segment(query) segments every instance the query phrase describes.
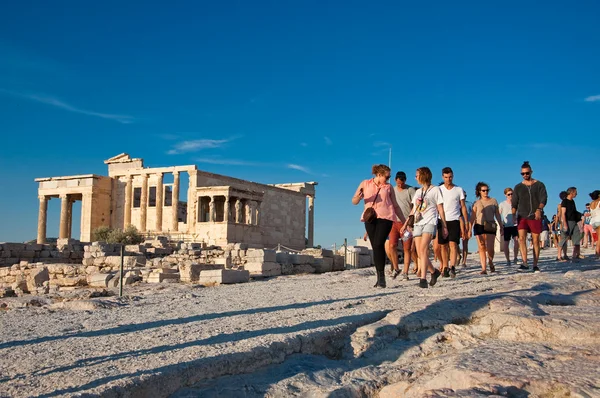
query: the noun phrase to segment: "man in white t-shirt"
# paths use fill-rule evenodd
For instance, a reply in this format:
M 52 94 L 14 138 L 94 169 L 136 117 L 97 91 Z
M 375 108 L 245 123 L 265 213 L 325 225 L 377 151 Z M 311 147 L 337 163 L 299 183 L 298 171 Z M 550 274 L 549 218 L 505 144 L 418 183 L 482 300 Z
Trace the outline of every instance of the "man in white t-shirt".
M 499 209 L 504 225 L 503 249 L 508 266 L 511 265 L 509 249 L 509 245 L 511 240 L 513 241 L 514 257 L 513 263 L 517 263 L 519 247 L 518 234 L 516 220 L 512 213 L 512 203 L 513 189 L 509 187 L 504 190 L 506 200 L 499 204 Z
M 460 187 L 453 184 L 453 170 L 449 167 L 445 167 L 442 171 L 442 175 L 444 182 L 439 188 L 443 198 L 444 211 L 448 230 L 448 234 L 445 238 L 442 233 L 438 233 L 437 238 L 441 253 L 441 267 L 442 277 L 455 277 L 458 254 L 458 247 L 461 237 L 465 236 L 467 232 L 464 223 L 461 227 L 460 219 L 462 214 L 465 220 L 468 217 L 465 202 L 464 190 Z M 438 229 L 441 229 L 441 223 L 438 223 Z

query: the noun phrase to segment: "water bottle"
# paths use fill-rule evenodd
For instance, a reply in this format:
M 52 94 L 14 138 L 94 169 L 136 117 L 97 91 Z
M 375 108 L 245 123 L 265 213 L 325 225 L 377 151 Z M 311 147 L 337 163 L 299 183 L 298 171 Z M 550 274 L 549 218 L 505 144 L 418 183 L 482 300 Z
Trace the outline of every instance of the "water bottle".
M 402 240 L 405 241 L 409 240 L 412 236 L 411 232 L 409 230 L 405 230 L 405 231 L 402 237 Z

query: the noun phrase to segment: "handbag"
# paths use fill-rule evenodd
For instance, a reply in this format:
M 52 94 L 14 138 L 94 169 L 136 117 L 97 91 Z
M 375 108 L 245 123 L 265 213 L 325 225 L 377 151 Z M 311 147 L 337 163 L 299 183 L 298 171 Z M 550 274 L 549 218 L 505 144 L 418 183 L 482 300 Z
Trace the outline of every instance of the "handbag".
M 375 197 L 375 198 L 372 203 L 371 207 L 366 208 L 363 214 L 363 220 L 368 223 L 370 223 L 374 222 L 377 218 L 377 214 L 374 208 L 373 207 L 375 202 L 376 202 L 379 192 L 381 188 L 379 188 Z

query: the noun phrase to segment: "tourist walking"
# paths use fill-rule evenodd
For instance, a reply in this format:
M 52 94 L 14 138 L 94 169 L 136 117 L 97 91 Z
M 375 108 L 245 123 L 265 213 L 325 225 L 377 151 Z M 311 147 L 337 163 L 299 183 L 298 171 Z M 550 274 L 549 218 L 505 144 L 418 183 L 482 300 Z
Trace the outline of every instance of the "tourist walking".
M 542 229 L 542 221 L 543 210 L 547 202 L 547 193 L 545 185 L 540 181 L 533 179 L 532 175 L 533 171 L 528 160 L 521 165 L 521 174 L 523 181 L 516 185 L 513 190 L 512 203 L 512 208 L 513 216 L 517 216 L 517 227 L 519 235 L 519 246 L 523 263 L 518 269 L 518 271 L 529 270 L 527 259 L 527 234 L 531 233 L 533 244 L 533 272 L 541 272 L 538 266 L 539 254 L 539 240 Z
M 434 286 L 438 278 L 441 274 L 440 271 L 434 268 L 428 256 L 428 251 L 431 241 L 436 235 L 438 216 L 442 225 L 441 233 L 445 236 L 448 235 L 442 197 L 439 187 L 431 185 L 432 175 L 431 170 L 427 167 L 421 167 L 416 170 L 416 180 L 421 187 L 415 193 L 413 200 L 413 207 L 407 221 L 401 231 L 403 234 L 406 229 L 411 230 L 418 255 L 418 267 L 419 285 L 422 289 L 428 287 L 426 276 L 428 271 L 432 273 L 429 285 Z
M 499 208 L 502 219 L 502 223 L 504 227 L 503 238 L 503 249 L 508 266 L 511 266 L 509 245 L 512 240 L 513 243 L 513 253 L 514 251 L 513 262 L 517 263 L 519 247 L 518 238 L 518 233 L 516 221 L 512 213 L 512 203 L 513 189 L 509 187 L 504 189 L 504 193 L 506 200 L 499 204 Z
M 594 230 L 591 224 L 591 212 L 590 203 L 586 203 L 584 212 L 583 213 L 583 246 L 587 248 L 594 246 L 593 236 Z
M 558 223 L 556 215 L 553 215 L 550 224 L 549 224 L 551 236 L 551 247 L 555 247 L 558 248 L 558 232 L 557 227 L 558 229 L 557 223 Z
M 462 238 L 462 262 L 461 264 L 463 268 L 467 267 L 466 263 L 468 255 L 468 244 L 470 237 L 470 220 L 472 212 L 473 203 L 467 200 L 467 193 L 463 190 L 465 198 L 465 205 L 468 217 L 464 218 L 461 213 L 461 223 L 465 233 Z
M 592 201 L 590 204 L 591 221 L 591 226 L 595 231 L 597 240 L 595 250 L 596 259 L 600 259 L 600 190 L 596 190 L 589 194 Z
M 562 232 L 561 223 L 562 217 L 562 209 L 561 205 L 563 200 L 567 197 L 567 192 L 562 190 L 559 194 L 560 201 L 557 206 L 556 218 L 557 240 L 556 244 L 557 246 L 557 260 L 560 262 L 565 262 L 569 260 L 566 251 L 563 255 L 562 250 L 562 246 L 561 248 L 560 243 Z
M 561 202 L 561 219 L 562 231 L 561 240 L 559 243 L 564 256 L 566 257 L 567 249 L 567 242 L 570 237 L 573 246 L 572 261 L 579 261 L 580 251 L 580 247 L 582 236 L 582 228 L 579 224 L 583 216 L 577 211 L 575 202 L 574 200 L 577 195 L 577 191 L 576 187 L 571 187 L 567 189 L 567 197 Z
M 500 228 L 501 236 L 504 232 L 503 221 L 501 217 L 497 200 L 489 196 L 490 190 L 489 185 L 483 182 L 479 182 L 476 186 L 475 190 L 475 194 L 478 199 L 473 206 L 471 221 L 472 230 L 477 240 L 478 245 L 478 249 L 482 270 L 479 274 L 487 274 L 487 266 L 489 266 L 490 272 L 495 272 L 495 267 L 493 263 L 494 255 L 494 246 L 497 228 L 496 220 Z
M 399 241 L 402 236 L 400 232 L 405 221 L 408 217 L 412 208 L 412 202 L 416 189 L 406 183 L 406 173 L 402 171 L 398 171 L 395 177 L 396 186 L 394 188 L 394 193 L 395 199 L 402 213 L 402 217 L 400 221 L 394 221 L 393 226 L 388 239 L 385 244 L 386 253 L 392 265 L 393 271 L 392 278 L 395 279 L 400 273 L 398 259 L 397 249 Z M 408 273 L 412 255 L 416 264 L 416 251 L 414 247 L 412 235 L 402 237 L 403 253 L 404 251 L 403 261 L 402 280 L 409 280 Z
M 363 198 L 365 208 L 361 217 L 361 221 L 365 223 L 365 228 L 372 246 L 374 260 L 377 276 L 377 281 L 374 287 L 386 287 L 385 274 L 385 260 L 386 256 L 385 247 L 385 242 L 391 230 L 394 221 L 402 220 L 402 212 L 396 201 L 393 188 L 388 182 L 390 175 L 390 167 L 381 164 L 372 166 L 372 173 L 375 177 L 362 181 L 359 185 L 352 199 L 352 204 L 357 205 Z
M 467 233 L 466 229 L 461 228 L 460 219 L 461 215 L 466 219 L 467 213 L 465 202 L 464 190 L 460 187 L 453 184 L 453 170 L 449 167 L 444 167 L 442 171 L 443 184 L 439 188 L 443 198 L 444 213 L 446 218 L 446 224 L 448 231 L 448 235 L 444 236 L 441 232 L 444 224 L 438 222 L 437 240 L 440 247 L 441 257 L 441 265 L 440 269 L 443 277 L 455 277 L 459 245 L 460 239 Z

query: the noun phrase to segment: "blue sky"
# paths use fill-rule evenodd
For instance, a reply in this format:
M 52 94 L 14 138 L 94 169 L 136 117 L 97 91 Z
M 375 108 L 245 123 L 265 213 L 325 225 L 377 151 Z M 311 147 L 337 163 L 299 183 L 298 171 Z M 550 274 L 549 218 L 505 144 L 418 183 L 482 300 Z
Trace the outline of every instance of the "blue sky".
M 315 244 L 327 246 L 363 235 L 359 208 L 349 201 L 360 180 L 370 177 L 371 164 L 388 162 L 389 147 L 393 148 L 392 171 L 405 170 L 411 180 L 417 166 L 430 166 L 439 181 L 441 167 L 452 166 L 456 183 L 466 188 L 471 200 L 476 181 L 488 181 L 496 198 L 503 199 L 502 189 L 520 182 L 520 163 L 530 160 L 535 176 L 546 183 L 554 210 L 560 190 L 573 185 L 579 187 L 578 208 L 582 208 L 592 189 L 600 189 L 598 173 L 600 110 L 600 4 L 594 1 L 501 2 L 362 2 L 354 1 L 92 2 L 60 1 L 8 1 L 0 14 L 0 166 L 3 188 L 0 197 L 0 241 L 21 241 L 35 238 L 38 207 L 36 177 L 107 173 L 103 160 L 123 152 L 144 158 L 147 166 L 195 164 L 204 170 L 265 183 L 317 181 Z M 50 201 L 48 236 L 58 235 L 59 200 Z

